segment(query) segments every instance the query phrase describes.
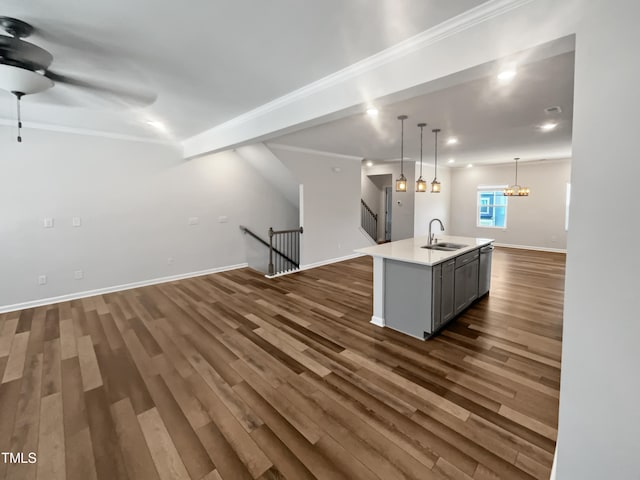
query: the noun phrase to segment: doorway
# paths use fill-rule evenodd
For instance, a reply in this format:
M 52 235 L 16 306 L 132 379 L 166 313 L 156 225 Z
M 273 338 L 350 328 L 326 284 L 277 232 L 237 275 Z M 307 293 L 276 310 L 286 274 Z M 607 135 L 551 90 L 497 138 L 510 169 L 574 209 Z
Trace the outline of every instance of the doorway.
M 385 187 L 385 211 L 384 234 L 384 241 L 387 242 L 391 241 L 392 212 L 392 187 Z

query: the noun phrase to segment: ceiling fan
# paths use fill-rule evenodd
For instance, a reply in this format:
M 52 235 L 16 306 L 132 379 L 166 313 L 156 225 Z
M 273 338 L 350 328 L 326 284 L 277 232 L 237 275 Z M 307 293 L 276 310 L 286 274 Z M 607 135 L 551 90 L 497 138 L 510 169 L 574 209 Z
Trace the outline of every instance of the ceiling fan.
M 64 84 L 89 90 L 98 93 L 104 93 L 123 98 L 141 106 L 153 103 L 156 98 L 155 94 L 144 92 L 136 92 L 111 85 L 88 81 L 59 73 L 53 71 L 49 68 L 53 61 L 53 56 L 46 50 L 24 40 L 34 32 L 34 27 L 28 23 L 11 17 L 0 16 L 0 26 L 8 35 L 0 35 L 0 90 L 4 90 L 14 95 L 17 100 L 18 142 L 22 141 L 21 132 L 22 124 L 21 120 L 20 103 L 23 96 L 38 93 L 51 88 L 57 83 Z

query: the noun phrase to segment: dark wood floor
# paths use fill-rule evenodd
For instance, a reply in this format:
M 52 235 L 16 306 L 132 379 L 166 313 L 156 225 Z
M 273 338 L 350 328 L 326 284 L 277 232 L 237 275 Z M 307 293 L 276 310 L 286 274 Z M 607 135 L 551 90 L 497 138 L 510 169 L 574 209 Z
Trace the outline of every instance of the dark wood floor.
M 0 464 L 0 479 L 133 479 L 376 479 L 502 479 L 548 478 L 555 445 L 558 407 L 564 267 L 564 255 L 496 248 L 492 292 L 431 341 L 423 342 L 369 324 L 372 301 L 372 261 L 364 257 L 271 280 L 246 269 L 0 315 L 0 452 L 37 452 L 37 464 Z

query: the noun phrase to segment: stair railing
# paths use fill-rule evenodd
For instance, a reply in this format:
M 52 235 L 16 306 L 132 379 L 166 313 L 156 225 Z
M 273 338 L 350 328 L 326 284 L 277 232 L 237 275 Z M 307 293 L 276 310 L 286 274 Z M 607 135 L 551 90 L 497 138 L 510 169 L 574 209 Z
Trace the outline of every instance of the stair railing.
M 269 260 L 268 271 L 270 276 L 279 274 L 299 269 L 300 261 L 300 236 L 303 232 L 303 226 L 295 229 L 276 231 L 269 227 Z
M 375 241 L 377 241 L 377 228 L 378 215 L 374 213 L 370 207 L 361 198 L 361 226 L 370 237 Z

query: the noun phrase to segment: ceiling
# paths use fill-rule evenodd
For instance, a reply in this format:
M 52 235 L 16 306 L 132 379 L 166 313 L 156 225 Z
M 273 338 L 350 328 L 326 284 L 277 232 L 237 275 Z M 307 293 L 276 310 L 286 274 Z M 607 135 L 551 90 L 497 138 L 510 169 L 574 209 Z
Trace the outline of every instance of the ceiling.
M 574 53 L 570 51 L 517 67 L 517 76 L 508 85 L 497 80 L 500 62 L 483 66 L 484 76 L 472 80 L 459 82 L 453 86 L 401 101 L 378 107 L 379 113 L 376 118 L 360 113 L 273 139 L 272 143 L 359 157 L 375 161 L 400 160 L 400 122 L 396 117 L 404 113 L 409 117 L 405 122 L 404 159 L 420 160 L 420 132 L 417 124 L 423 122 L 428 124 L 424 131 L 424 161 L 433 164 L 435 139 L 431 129 L 440 128 L 438 153 L 441 163 L 455 168 L 470 164 L 493 164 L 510 162 L 515 157 L 521 157 L 523 161 L 567 158 L 571 157 L 573 102 Z M 538 127 L 545 122 L 557 122 L 558 126 L 552 131 L 544 132 Z M 561 106 L 562 114 L 547 114 L 544 109 L 551 106 Z M 452 135 L 460 141 L 455 145 L 448 145 L 446 141 Z M 460 72 L 461 79 L 466 72 Z
M 39 31 L 28 40 L 52 52 L 55 58 L 50 70 L 158 95 L 155 103 L 144 108 L 134 108 L 108 98 L 64 85 L 56 85 L 51 90 L 23 98 L 23 117 L 25 124 L 40 124 L 141 136 L 157 136 L 159 132 L 147 124 L 148 119 L 160 121 L 167 127 L 163 135 L 179 140 L 208 129 L 367 57 L 480 4 L 486 0 L 459 0 L 452 2 L 433 0 L 322 0 L 190 0 L 185 6 L 169 0 L 99 1 L 56 0 L 54 9 L 47 0 L 3 0 L 0 15 L 17 17 L 34 25 Z M 15 101 L 10 94 L 0 91 L 0 120 L 14 120 Z

